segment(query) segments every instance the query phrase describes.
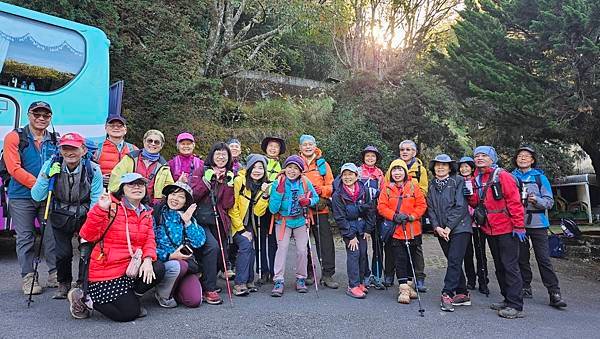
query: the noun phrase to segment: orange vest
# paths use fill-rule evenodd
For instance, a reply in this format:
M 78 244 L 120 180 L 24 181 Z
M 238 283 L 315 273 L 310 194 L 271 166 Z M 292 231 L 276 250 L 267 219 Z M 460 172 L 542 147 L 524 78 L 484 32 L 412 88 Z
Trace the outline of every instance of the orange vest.
M 107 139 L 100 145 L 100 146 L 97 152 L 98 156 L 96 158 L 97 163 L 100 165 L 101 171 L 103 175 L 110 174 L 112 170 L 123 157 L 128 154 L 132 151 L 136 149 L 132 144 L 125 142 L 121 151 L 119 152 L 118 148 L 114 143 Z

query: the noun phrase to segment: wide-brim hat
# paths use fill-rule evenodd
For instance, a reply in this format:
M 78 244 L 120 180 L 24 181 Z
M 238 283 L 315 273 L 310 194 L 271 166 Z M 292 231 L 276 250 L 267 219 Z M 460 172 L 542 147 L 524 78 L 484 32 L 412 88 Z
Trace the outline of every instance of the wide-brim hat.
M 261 145 L 261 147 L 262 151 L 266 153 L 267 146 L 270 141 L 274 141 L 280 144 L 280 154 L 282 154 L 286 152 L 286 145 L 284 140 L 280 138 L 276 137 L 273 137 L 269 136 L 271 137 L 266 137 L 262 140 Z
M 163 196 L 167 197 L 170 194 L 179 189 L 183 190 L 185 192 L 186 198 L 186 204 L 193 202 L 193 196 L 191 187 L 187 184 L 183 182 L 179 181 L 176 182 L 168 185 L 163 188 L 162 192 Z
M 364 163 L 364 158 L 366 154 L 366 153 L 371 152 L 375 154 L 376 156 L 376 162 L 379 162 L 381 159 L 381 154 L 375 146 L 372 146 L 370 145 L 366 147 L 365 148 L 361 153 L 361 159 Z
M 445 154 L 440 154 L 430 161 L 430 163 L 429 168 L 432 173 L 435 173 L 434 168 L 435 163 L 448 163 L 450 166 L 450 170 L 451 172 L 456 170 L 456 161 L 452 159 L 449 155 Z

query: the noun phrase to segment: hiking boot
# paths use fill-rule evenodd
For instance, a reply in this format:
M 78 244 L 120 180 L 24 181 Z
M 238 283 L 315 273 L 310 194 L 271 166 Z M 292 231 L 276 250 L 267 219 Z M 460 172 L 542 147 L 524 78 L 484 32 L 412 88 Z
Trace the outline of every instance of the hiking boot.
M 427 292 L 427 289 L 424 282 L 424 279 L 417 279 L 416 286 L 416 290 L 417 288 L 419 292 L 423 293 Z
M 394 285 L 394 277 L 392 276 L 385 276 L 383 284 L 386 287 L 390 287 Z
M 359 286 L 364 293 L 367 294 L 368 294 L 368 287 L 364 284 L 359 284 Z
M 56 288 L 60 285 L 59 284 L 57 280 L 57 271 L 52 271 L 54 272 L 49 273 L 46 286 L 48 288 Z
M 314 276 L 313 276 L 309 274 L 305 280 L 305 282 L 307 286 L 311 286 L 313 285 L 315 281 Z
M 522 290 L 522 297 L 524 298 L 531 299 L 532 297 L 532 288 L 530 287 L 524 287 Z
M 246 284 L 247 287 L 249 292 L 253 293 L 258 291 L 258 287 L 257 286 L 254 282 L 251 282 Z
M 478 289 L 480 293 L 487 295 L 491 294 L 490 293 L 489 289 L 487 285 L 488 284 L 480 284 Z
M 90 311 L 87 307 L 83 300 L 84 295 L 83 291 L 79 288 L 72 288 L 68 293 L 67 297 L 70 304 L 70 312 L 73 318 L 78 319 L 84 319 L 90 317 Z
M 28 273 L 22 280 L 22 288 L 23 292 L 25 295 L 29 295 L 31 291 L 32 296 L 33 295 L 37 295 L 42 293 L 42 289 L 39 283 L 37 278 L 34 283 L 34 273 L 32 272 L 33 273 Z M 33 284 L 33 289 L 32 287 Z
M 271 296 L 274 297 L 280 297 L 283 295 L 284 289 L 284 281 L 282 280 L 275 280 L 274 282 L 274 286 L 271 292 Z
M 549 305 L 553 307 L 558 308 L 567 307 L 567 305 L 565 301 L 563 300 L 562 299 L 560 292 L 552 292 L 554 293 L 549 293 L 550 301 Z
M 346 293 L 349 296 L 358 299 L 363 299 L 367 296 L 366 295 L 360 286 L 360 285 L 353 288 L 349 287 L 347 288 Z
M 174 298 L 165 298 L 161 297 L 157 292 L 154 295 L 154 296 L 160 306 L 166 308 L 173 308 L 178 306 L 178 305 Z
M 501 302 L 493 303 L 489 307 L 493 310 L 499 311 L 500 310 L 508 307 L 507 303 L 504 301 Z
M 467 282 L 466 287 L 469 290 L 475 290 L 476 288 L 476 284 L 473 280 L 472 282 Z
M 455 306 L 471 306 L 471 302 L 470 295 L 467 291 L 467 294 L 456 294 L 452 299 L 452 304 Z
M 304 278 L 297 278 L 296 281 L 296 291 L 299 293 L 307 293 L 308 291 L 306 284 L 306 279 Z
M 400 284 L 399 287 L 398 303 L 406 304 L 410 304 L 410 295 L 411 287 L 407 284 Z
M 59 285 L 57 291 L 53 294 L 52 299 L 66 299 L 68 295 L 68 293 L 71 288 L 71 284 L 69 283 L 59 283 Z
M 140 310 L 137 316 L 137 318 L 143 318 L 147 316 L 147 314 L 148 314 L 146 309 L 142 306 L 140 306 Z
M 452 312 L 454 311 L 453 298 L 448 295 L 447 293 L 443 293 L 441 296 L 441 310 L 444 311 L 448 312 Z
M 515 309 L 511 307 L 506 307 L 498 311 L 498 315 L 503 318 L 510 319 L 523 318 L 524 316 L 523 312 Z
M 418 297 L 414 283 L 415 282 L 410 281 L 409 280 L 408 285 L 410 287 L 409 296 L 410 294 L 410 299 L 417 299 Z
M 246 285 L 247 284 L 237 284 L 233 286 L 233 290 L 232 291 L 234 295 L 239 296 L 245 296 L 249 294 L 249 291 Z
M 218 305 L 222 303 L 223 302 L 218 293 L 219 292 L 213 291 L 207 291 L 203 292 L 203 301 L 211 305 Z
M 331 276 L 323 276 L 321 280 L 321 285 L 332 289 L 336 289 L 339 288 L 339 283 L 335 282 Z

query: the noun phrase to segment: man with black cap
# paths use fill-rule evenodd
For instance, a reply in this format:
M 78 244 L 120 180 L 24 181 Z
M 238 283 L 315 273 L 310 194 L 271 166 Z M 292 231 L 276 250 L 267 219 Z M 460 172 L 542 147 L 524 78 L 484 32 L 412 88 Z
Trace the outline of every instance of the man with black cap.
M 543 284 L 548 290 L 551 306 L 558 308 L 567 306 L 561 296 L 558 278 L 554 270 L 549 256 L 548 233 L 549 221 L 545 213 L 554 203 L 553 195 L 550 183 L 542 170 L 538 169 L 537 155 L 534 149 L 528 146 L 522 146 L 517 151 L 514 157 L 515 170 L 511 173 L 517 180 L 521 194 L 521 201 L 525 208 L 525 227 L 528 240 L 520 244 L 519 264 L 523 281 L 523 298 L 532 298 L 532 291 L 531 287 L 532 273 L 530 262 L 530 241 L 533 248 Z
M 107 136 L 105 141 L 99 145 L 94 157 L 95 161 L 99 164 L 103 175 L 103 182 L 105 187 L 108 186 L 110 175 L 112 170 L 126 154 L 128 154 L 138 149 L 135 145 L 127 142 L 124 139 L 127 132 L 127 128 L 126 119 L 120 115 L 114 114 L 109 116 L 106 120 L 105 129 Z
M 474 193 L 469 198 L 469 204 L 474 207 L 473 218 L 486 235 L 495 266 L 498 283 L 504 300 L 490 305 L 490 308 L 497 311 L 500 317 L 511 319 L 523 317 L 522 279 L 518 263 L 520 242 L 524 242 L 526 238 L 524 223 L 524 211 L 520 201 L 520 195 L 514 177 L 497 165 L 498 156 L 494 148 L 490 146 L 479 146 L 474 149 L 474 160 L 477 168 L 472 179 Z
M 8 183 L 7 188 L 12 224 L 17 234 L 16 245 L 17 257 L 19 262 L 23 279 L 23 292 L 28 295 L 33 284 L 33 294 L 40 294 L 42 289 L 37 280 L 34 282 L 33 260 L 35 255 L 34 244 L 35 239 L 34 226 L 34 219 L 42 220 L 45 207 L 45 203 L 39 203 L 34 201 L 31 196 L 31 190 L 41 169 L 43 162 L 51 158 L 57 151 L 57 134 L 46 131 L 52 119 L 52 110 L 49 104 L 42 101 L 32 103 L 29 107 L 28 112 L 29 124 L 22 128 L 18 128 L 7 134 L 4 140 L 3 159 L 11 179 Z M 49 275 L 47 287 L 57 287 L 54 247 L 54 238 L 50 227 L 46 227 L 44 239 L 44 255 L 48 268 Z

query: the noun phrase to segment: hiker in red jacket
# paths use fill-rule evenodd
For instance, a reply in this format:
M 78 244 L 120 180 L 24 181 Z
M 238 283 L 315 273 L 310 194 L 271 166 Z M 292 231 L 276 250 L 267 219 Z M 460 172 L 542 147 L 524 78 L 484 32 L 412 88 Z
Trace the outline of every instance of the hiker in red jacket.
M 520 200 L 520 194 L 514 178 L 510 173 L 497 166 L 497 154 L 494 148 L 490 146 L 480 146 L 474 149 L 474 160 L 477 168 L 473 177 L 474 194 L 469 197 L 469 204 L 474 208 L 473 217 L 486 235 L 493 258 L 496 270 L 496 275 L 504 301 L 492 304 L 491 308 L 498 311 L 500 317 L 512 319 L 523 317 L 522 280 L 518 262 L 519 254 L 519 243 L 526 240 L 524 224 L 524 210 Z

